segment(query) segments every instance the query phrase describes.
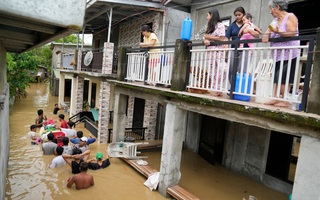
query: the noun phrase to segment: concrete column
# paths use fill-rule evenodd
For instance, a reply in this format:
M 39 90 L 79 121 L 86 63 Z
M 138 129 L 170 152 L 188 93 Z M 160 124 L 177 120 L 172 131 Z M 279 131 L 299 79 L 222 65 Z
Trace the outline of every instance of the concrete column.
M 126 113 L 127 95 L 117 94 L 115 96 L 115 100 L 114 115 L 113 130 L 112 141 L 115 142 L 124 141 L 125 133 L 126 117 Z
M 181 176 L 180 172 L 180 168 L 182 151 L 182 147 L 185 135 L 186 128 L 187 110 L 182 110 L 172 104 L 168 103 L 166 109 L 164 133 L 162 152 L 161 161 L 159 183 L 159 192 L 164 196 L 166 196 L 166 188 L 174 185 L 178 184 Z
M 316 44 L 316 48 L 314 52 L 314 56 L 312 74 L 312 79 L 310 87 L 310 94 L 308 100 L 307 108 L 307 112 L 311 113 L 320 114 L 320 103 L 319 99 L 320 89 L 320 28 L 318 28 L 317 31 L 317 35 L 316 39 L 317 43 Z
M 303 135 L 301 139 L 299 154 L 299 159 L 298 159 L 293 189 L 293 200 L 304 199 L 309 200 L 313 199 L 318 200 L 320 196 L 320 172 L 318 164 L 320 161 L 319 153 L 320 151 L 320 143 L 319 138 L 315 138 Z
M 72 116 L 76 114 L 77 100 L 77 79 L 78 78 L 74 77 L 72 79 L 71 93 L 70 102 L 70 111 L 69 116 Z
M 155 138 L 155 134 L 157 118 L 157 109 L 158 103 L 150 100 L 146 100 L 145 102 L 144 117 L 143 127 L 148 127 L 145 132 L 145 139 L 148 140 L 153 139 Z
M 77 55 L 75 58 L 76 58 L 75 63 L 76 61 L 77 65 L 75 68 L 78 70 L 76 71 L 81 71 L 82 59 L 82 52 L 80 48 L 78 51 L 76 51 L 75 50 L 75 54 L 77 52 Z
M 79 77 L 75 80 L 77 81 L 76 88 L 76 109 L 74 114 L 76 114 L 82 111 L 83 109 L 83 100 L 84 84 L 84 79 L 83 77 Z
M 190 48 L 188 45 L 191 41 L 184 41 L 180 39 L 179 38 L 176 42 L 174 55 L 174 59 L 172 75 L 171 82 L 171 90 L 180 91 L 185 91 L 187 77 L 188 71 L 189 73 L 188 64 Z
M 65 75 L 60 73 L 59 86 L 59 88 L 58 101 L 60 107 L 63 102 L 64 104 L 65 89 Z
M 128 101 L 127 115 L 126 126 L 128 128 L 132 127 L 133 123 L 133 119 L 134 105 L 134 100 L 135 98 L 131 96 L 129 96 Z
M 92 91 L 92 81 L 93 80 L 89 79 L 88 88 L 88 101 L 91 107 L 91 103 L 92 97 L 91 99 Z M 97 100 L 96 98 L 95 100 Z
M 186 137 L 185 146 L 189 149 L 190 149 L 194 152 L 198 152 L 200 138 L 201 126 L 201 114 L 196 113 L 194 112 L 190 112 L 189 110 L 187 120 L 187 126 Z
M 96 103 L 96 107 L 98 107 L 99 109 L 100 105 L 100 97 L 103 92 L 102 90 L 102 93 L 98 92 L 97 91 L 101 91 L 100 87 L 101 89 L 101 82 L 98 82 L 96 85 L 96 96 L 95 97 Z
M 125 76 L 127 68 L 127 52 L 125 47 L 120 47 L 119 50 L 118 58 L 118 62 L 117 77 L 118 77 L 117 80 L 122 81 L 124 81 Z
M 110 89 L 110 85 L 108 82 L 104 81 L 101 82 L 100 92 L 99 109 L 99 113 L 98 138 L 98 142 L 101 143 L 107 143 L 108 137 L 109 113 L 109 109 Z
M 105 42 L 104 45 L 103 61 L 102 66 L 102 73 L 105 74 L 112 74 L 113 60 L 114 44 L 115 43 Z

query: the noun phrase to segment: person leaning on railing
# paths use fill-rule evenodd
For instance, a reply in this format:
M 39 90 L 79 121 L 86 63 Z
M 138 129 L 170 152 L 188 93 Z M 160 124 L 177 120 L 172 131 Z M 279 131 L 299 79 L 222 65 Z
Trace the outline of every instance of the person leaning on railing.
M 298 20 L 296 16 L 292 13 L 287 12 L 288 5 L 287 1 L 283 0 L 272 0 L 269 2 L 269 6 L 272 16 L 274 17 L 273 21 L 269 26 L 262 39 L 262 42 L 268 42 L 270 37 L 273 38 L 299 36 L 298 24 Z M 282 95 L 282 99 L 284 97 L 285 85 L 287 70 L 289 67 L 289 62 L 290 50 L 286 49 L 284 53 L 283 71 L 282 72 L 281 82 L 280 95 Z M 289 83 L 293 83 L 294 79 L 296 60 L 297 56 L 299 56 L 299 49 L 293 49 L 291 59 L 291 67 L 290 74 Z M 277 86 L 280 71 L 281 59 L 281 49 L 276 52 L 276 60 L 274 80 L 274 84 Z M 280 47 L 299 46 L 301 41 L 295 40 L 296 41 L 276 42 L 271 42 L 271 47 Z M 272 100 L 264 104 L 268 105 L 272 105 L 280 107 L 288 107 L 290 103 L 286 102 L 277 100 Z M 276 90 L 274 90 L 274 96 L 276 96 Z M 272 51 L 273 55 L 276 51 Z
M 143 36 L 143 43 L 140 43 L 140 47 L 143 48 L 147 48 L 157 46 L 160 44 L 157 36 L 148 25 L 143 25 L 141 28 L 141 33 Z M 148 67 L 149 65 L 148 80 L 148 84 L 149 84 L 153 85 L 156 80 L 156 68 L 160 61 L 159 57 L 160 58 L 158 54 L 150 54 L 149 56 L 149 60 Z M 160 49 L 156 48 L 152 49 L 150 49 L 149 52 L 160 52 Z
M 208 45 L 208 49 L 219 49 L 224 48 L 224 45 L 209 46 L 211 41 L 217 42 L 226 40 L 225 35 L 225 28 L 223 24 L 221 22 L 220 16 L 218 10 L 214 8 L 213 8 L 208 11 L 207 16 L 208 24 L 206 32 L 204 36 L 203 37 L 203 42 L 207 47 Z M 226 64 L 223 59 L 224 59 L 224 51 L 220 51 L 216 50 L 218 51 L 212 51 L 208 52 L 208 60 L 207 60 L 209 68 L 209 72 L 208 75 L 214 79 L 211 80 L 212 84 L 212 87 L 217 90 L 221 90 L 220 82 L 221 84 L 221 79 L 225 79 L 226 77 L 226 73 L 225 68 L 227 68 Z M 218 91 L 213 93 L 214 96 L 222 96 L 222 92 Z M 212 76 L 212 72 L 214 72 L 213 76 Z

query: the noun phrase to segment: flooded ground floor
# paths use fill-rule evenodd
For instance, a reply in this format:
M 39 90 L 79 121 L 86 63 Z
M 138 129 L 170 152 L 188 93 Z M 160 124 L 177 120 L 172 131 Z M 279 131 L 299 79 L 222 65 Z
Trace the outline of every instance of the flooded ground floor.
M 143 184 L 146 179 L 121 159 L 115 158 L 110 159 L 111 164 L 108 168 L 95 171 L 87 171 L 94 177 L 95 185 L 87 190 L 77 191 L 74 187 L 70 188 L 66 188 L 67 180 L 72 175 L 70 167 L 67 165 L 54 169 L 47 168 L 54 155 L 43 155 L 41 149 L 41 145 L 32 145 L 26 138 L 30 125 L 34 123 L 36 118 L 38 109 L 43 109 L 46 116 L 57 121 L 58 117 L 52 114 L 54 104 L 58 102 L 58 97 L 51 97 L 48 84 L 41 83 L 37 83 L 28 88 L 28 97 L 25 99 L 18 99 L 15 104 L 10 115 L 10 156 L 7 176 L 6 199 L 91 199 L 110 199 L 115 200 L 119 199 L 123 200 L 128 199 L 151 199 L 155 200 L 166 199 L 170 199 L 162 196 L 156 191 L 152 191 Z M 197 154 L 184 149 L 183 153 L 181 167 L 181 179 L 179 185 L 204 200 L 208 199 L 213 200 L 241 200 L 251 195 L 255 196 L 258 200 L 287 200 L 287 196 L 271 189 L 258 182 L 236 173 L 218 165 L 212 165 Z M 148 157 L 146 160 L 150 166 L 158 170 L 160 169 L 160 163 L 161 151 L 153 151 L 151 152 L 144 152 L 141 154 Z M 98 144 L 97 142 L 90 145 L 91 155 L 93 158 L 96 152 L 104 152 L 108 144 Z M 90 135 L 88 131 L 80 125 L 74 128 L 83 131 L 85 136 Z M 68 115 L 63 110 L 59 112 Z

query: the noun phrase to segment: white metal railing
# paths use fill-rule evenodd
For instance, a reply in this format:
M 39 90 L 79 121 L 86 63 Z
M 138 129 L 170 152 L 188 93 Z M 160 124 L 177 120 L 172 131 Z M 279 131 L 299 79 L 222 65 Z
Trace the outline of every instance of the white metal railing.
M 135 53 L 128 53 L 127 72 L 125 79 L 129 81 L 145 81 L 149 84 L 154 85 L 156 84 L 171 85 L 172 69 L 173 62 L 174 56 L 174 51 L 165 51 L 161 52 L 151 52 L 147 53 L 143 52 Z M 146 72 L 147 74 L 146 79 L 145 76 Z M 147 56 L 148 58 L 148 64 L 147 61 Z M 148 65 L 146 69 L 146 64 Z M 147 68 L 147 73 L 146 71 Z
M 284 54 L 285 50 L 289 50 L 289 59 L 288 66 L 291 66 L 292 51 L 299 48 L 299 52 L 305 51 L 309 48 L 306 44 L 305 46 L 281 47 L 264 47 L 242 48 L 237 49 L 241 52 L 239 55 L 236 83 L 234 94 L 235 94 L 235 99 L 240 98 L 242 100 L 250 99 L 250 97 L 255 97 L 256 101 L 261 103 L 272 100 L 282 100 L 291 103 L 301 103 L 301 99 L 296 96 L 291 94 L 290 88 L 294 94 L 299 88 L 302 63 L 305 57 L 297 57 L 295 66 L 289 67 L 287 71 L 284 89 L 284 95 L 280 96 L 281 86 L 281 78 L 279 78 L 276 87 L 273 82 L 275 74 L 276 53 L 272 54 L 272 51 L 280 51 L 282 56 L 282 60 L 284 60 Z M 188 88 L 212 91 L 217 92 L 228 93 L 230 88 L 230 83 L 228 79 L 229 73 L 233 73 L 229 69 L 230 64 L 232 61 L 228 55 L 235 49 L 233 48 L 222 48 L 218 49 L 203 49 L 191 50 L 190 74 L 189 79 Z M 289 78 L 292 67 L 294 67 L 294 80 L 292 84 L 289 83 Z M 284 69 L 284 63 L 280 61 L 279 77 L 283 77 L 282 76 Z
M 128 58 L 127 65 L 127 70 L 126 77 L 125 79 L 129 81 L 144 81 L 145 74 L 146 56 L 144 52 L 140 52 L 138 53 L 129 53 L 127 54 Z

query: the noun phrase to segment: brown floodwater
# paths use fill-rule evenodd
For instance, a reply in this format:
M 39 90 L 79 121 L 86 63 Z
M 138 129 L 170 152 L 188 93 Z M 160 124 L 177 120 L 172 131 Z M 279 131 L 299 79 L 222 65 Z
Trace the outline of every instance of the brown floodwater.
M 143 184 L 146 179 L 127 164 L 120 159 L 116 158 L 110 158 L 111 165 L 108 168 L 95 171 L 89 170 L 88 173 L 94 176 L 95 185 L 89 189 L 83 190 L 76 190 L 74 186 L 71 188 L 66 188 L 67 180 L 72 175 L 70 167 L 66 165 L 59 168 L 51 169 L 47 167 L 54 155 L 43 155 L 41 149 L 41 145 L 32 145 L 26 138 L 30 125 L 34 123 L 39 108 L 43 109 L 46 116 L 57 121 L 57 116 L 52 114 L 54 104 L 58 102 L 58 97 L 51 96 L 48 84 L 40 83 L 34 83 L 28 90 L 28 95 L 26 99 L 17 99 L 10 115 L 10 153 L 7 177 L 6 195 L 6 199 L 66 199 L 70 200 L 75 199 L 95 199 L 126 200 L 137 199 L 156 200 L 169 199 L 162 196 L 156 191 L 152 191 Z M 183 187 L 187 190 L 195 194 L 203 200 L 242 200 L 243 197 L 247 198 L 250 194 L 261 200 L 288 200 L 287 196 L 268 188 L 262 184 L 222 167 L 218 165 L 213 166 L 196 154 L 184 149 L 182 158 L 181 169 L 182 176 L 179 185 Z M 160 166 L 160 151 L 153 151 L 141 154 L 149 157 L 145 160 L 154 168 L 159 170 Z M 92 153 L 90 157 L 94 157 L 95 153 L 100 151 L 105 153 L 106 144 L 98 144 L 97 142 L 89 146 Z M 82 125 L 78 125 L 75 129 L 84 131 L 84 135 L 88 137 L 89 133 Z M 59 112 L 66 114 L 63 110 Z

